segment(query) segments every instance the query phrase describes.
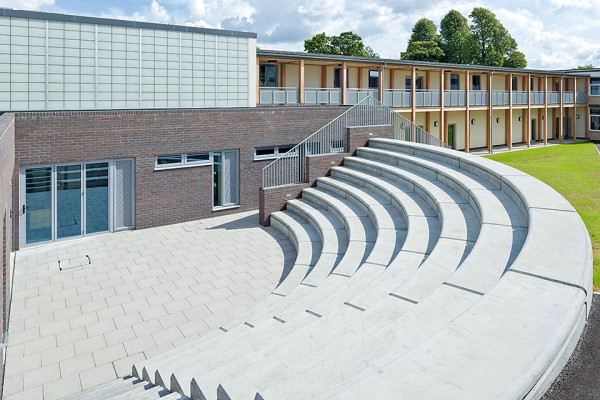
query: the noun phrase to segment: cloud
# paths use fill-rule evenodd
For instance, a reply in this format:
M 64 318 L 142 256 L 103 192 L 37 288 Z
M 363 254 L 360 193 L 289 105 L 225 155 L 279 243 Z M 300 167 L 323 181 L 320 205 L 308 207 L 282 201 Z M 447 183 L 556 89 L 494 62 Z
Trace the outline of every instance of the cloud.
M 0 0 L 0 7 L 9 8 L 23 9 L 28 10 L 41 10 L 48 7 L 53 6 L 55 2 L 54 0 Z

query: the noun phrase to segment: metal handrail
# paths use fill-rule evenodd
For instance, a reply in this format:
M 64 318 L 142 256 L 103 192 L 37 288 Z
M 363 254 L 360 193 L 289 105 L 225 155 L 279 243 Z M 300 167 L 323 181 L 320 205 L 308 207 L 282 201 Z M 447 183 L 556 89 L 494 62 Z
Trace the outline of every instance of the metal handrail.
M 394 127 L 394 139 L 404 140 L 447 147 L 447 145 L 400 115 L 371 96 L 368 96 L 291 149 L 263 168 L 262 173 L 262 184 L 263 188 L 307 182 L 306 156 L 311 155 L 341 153 L 348 152 L 348 145 L 347 128 L 361 126 L 373 126 L 390 125 Z

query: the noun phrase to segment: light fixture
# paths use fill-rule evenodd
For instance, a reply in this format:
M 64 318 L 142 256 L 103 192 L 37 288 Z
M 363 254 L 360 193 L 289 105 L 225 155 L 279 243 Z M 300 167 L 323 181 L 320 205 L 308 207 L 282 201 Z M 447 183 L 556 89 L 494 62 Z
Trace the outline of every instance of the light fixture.
M 472 125 L 476 124 L 475 123 L 475 119 L 472 119 L 471 122 Z
M 520 115 L 518 118 L 518 121 L 522 121 L 522 117 Z
M 434 121 L 434 127 L 438 127 L 439 126 L 439 122 L 438 121 Z
M 500 117 L 496 118 L 496 122 L 499 123 L 500 123 L 500 118 L 498 118 Z
M 580 117 L 580 115 L 578 114 L 576 114 L 576 119 L 579 119 Z

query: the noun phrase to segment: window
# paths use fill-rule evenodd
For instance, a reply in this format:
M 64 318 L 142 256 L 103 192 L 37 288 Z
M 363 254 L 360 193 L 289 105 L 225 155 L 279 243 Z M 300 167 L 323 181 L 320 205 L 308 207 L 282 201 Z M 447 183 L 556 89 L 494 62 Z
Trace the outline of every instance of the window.
M 421 90 L 423 87 L 423 77 L 419 76 L 417 76 L 416 79 L 416 84 L 415 89 L 417 90 Z M 406 90 L 411 90 L 411 78 L 410 76 L 406 76 L 405 81 L 405 86 Z
M 481 90 L 481 76 L 479 75 L 473 75 L 472 78 L 472 90 Z
M 335 68 L 334 71 L 334 88 L 341 88 L 342 74 L 342 69 L 340 68 Z M 350 74 L 346 73 L 346 88 L 350 87 L 349 86 L 349 75 Z
M 533 91 L 534 91 L 535 82 L 533 77 L 531 77 L 530 80 L 530 90 Z
M 211 159 L 211 155 L 208 151 L 204 153 L 195 153 L 171 155 L 161 155 L 155 157 L 155 169 L 164 169 L 177 168 L 189 166 L 210 165 L 212 161 Z
M 591 78 L 590 81 L 590 95 L 593 96 L 600 96 L 600 78 Z
M 293 149 L 296 145 L 283 145 L 279 146 L 275 146 L 257 147 L 254 150 L 254 160 L 263 160 L 274 159 L 284 154 Z
M 277 80 L 278 70 L 277 65 L 264 64 L 260 65 L 259 80 L 259 87 L 278 87 L 278 78 Z
M 377 70 L 369 70 L 369 88 L 372 89 L 378 89 L 379 87 L 379 71 Z
M 511 86 L 512 84 L 512 89 L 513 91 L 517 91 L 518 89 L 518 81 L 517 77 L 512 77 Z
M 238 150 L 228 150 L 230 151 L 213 152 L 213 209 L 219 209 L 235 207 L 239 206 L 239 183 Z
M 590 107 L 590 130 L 599 131 L 600 131 L 600 107 Z
M 458 90 L 459 88 L 459 75 L 457 74 L 451 74 L 450 81 L 450 89 L 453 90 Z

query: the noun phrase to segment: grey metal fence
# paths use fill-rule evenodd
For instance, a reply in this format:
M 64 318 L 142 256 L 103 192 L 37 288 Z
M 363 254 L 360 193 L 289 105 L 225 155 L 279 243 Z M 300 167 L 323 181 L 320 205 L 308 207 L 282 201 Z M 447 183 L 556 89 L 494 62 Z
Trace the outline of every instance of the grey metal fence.
M 587 96 L 586 92 L 577 92 L 576 95 L 576 103 L 579 104 L 585 104 L 587 101 Z
M 574 102 L 574 92 L 570 91 L 566 92 L 563 92 L 563 103 L 568 104 L 573 104 Z
M 469 105 L 472 106 L 487 106 L 489 103 L 489 94 L 487 90 L 471 90 L 473 91 L 469 91 Z
M 386 89 L 383 93 L 383 104 L 390 107 L 402 107 L 406 108 L 411 107 L 411 92 L 407 90 L 401 89 L 396 90 L 392 89 Z
M 353 105 L 357 104 L 361 101 L 370 96 L 376 99 L 380 98 L 379 97 L 379 89 L 359 89 L 354 88 L 350 89 L 347 89 L 347 105 Z
M 444 93 L 444 106 L 448 107 L 465 106 L 466 104 L 466 90 L 446 90 Z
M 305 88 L 305 100 L 304 104 L 342 104 L 342 93 L 341 89 L 334 89 L 312 88 Z
M 396 139 L 448 147 L 447 145 L 372 97 L 368 96 L 304 140 L 289 151 L 281 155 L 262 170 L 262 187 L 270 187 L 307 182 L 306 157 L 310 155 L 341 153 L 348 151 L 347 134 L 347 128 L 351 127 L 366 126 L 392 125 L 394 129 L 394 135 Z
M 416 107 L 440 107 L 440 91 L 438 90 L 421 89 L 417 89 L 415 95 L 415 99 Z
M 549 91 L 548 94 L 548 104 L 560 104 L 560 92 L 556 91 Z
M 298 104 L 299 99 L 298 92 L 298 88 L 290 87 L 261 87 L 259 90 L 259 104 L 274 105 Z
M 526 91 L 513 91 L 512 94 L 512 104 L 515 105 L 524 105 L 528 104 L 528 92 Z
M 498 106 L 509 105 L 509 91 L 500 91 L 494 90 L 492 93 L 492 105 L 494 106 Z
M 537 105 L 541 105 L 545 104 L 545 92 L 541 91 L 531 91 L 531 104 Z

